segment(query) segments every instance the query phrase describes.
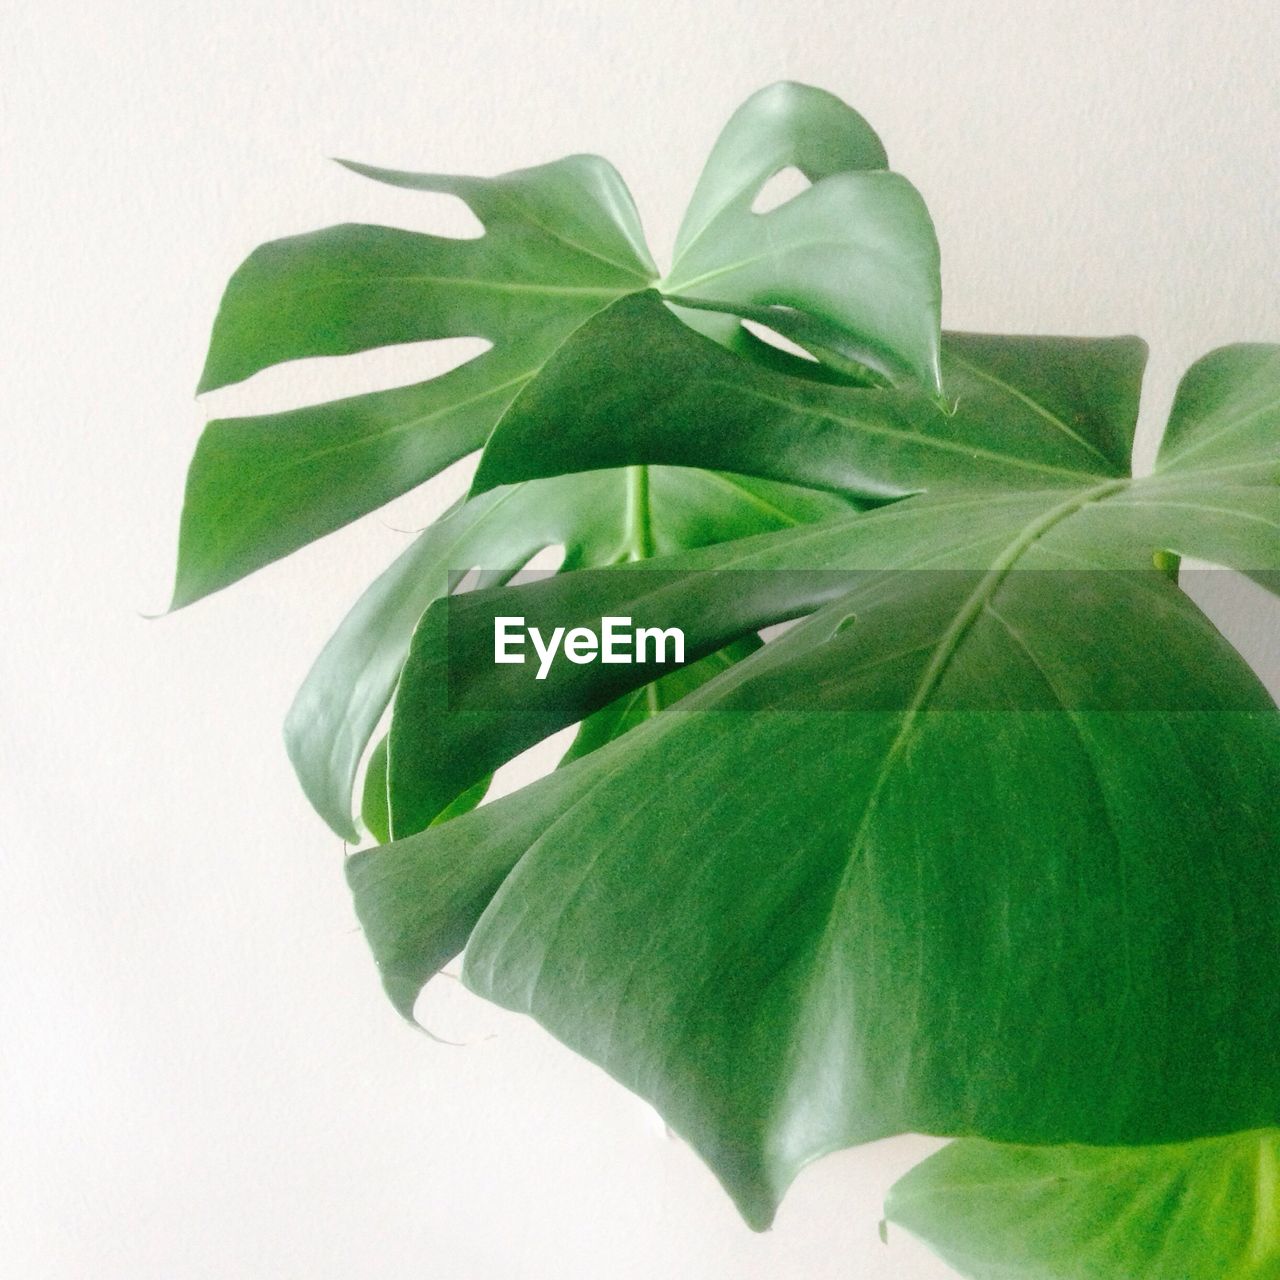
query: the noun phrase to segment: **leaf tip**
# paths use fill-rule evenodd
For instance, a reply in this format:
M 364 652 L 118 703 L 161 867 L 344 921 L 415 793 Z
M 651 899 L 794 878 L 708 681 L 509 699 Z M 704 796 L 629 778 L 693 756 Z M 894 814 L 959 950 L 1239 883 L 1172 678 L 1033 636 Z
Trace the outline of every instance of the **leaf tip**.
M 154 617 L 167 617 L 181 610 L 200 599 L 206 593 L 185 583 L 180 571 L 173 588 L 168 606 Z
M 487 454 L 482 457 L 467 493 L 466 498 L 468 502 L 480 497 L 501 486 L 505 482 L 500 474 L 496 475 L 491 473 L 500 471 L 499 465 L 492 462 L 492 455 Z

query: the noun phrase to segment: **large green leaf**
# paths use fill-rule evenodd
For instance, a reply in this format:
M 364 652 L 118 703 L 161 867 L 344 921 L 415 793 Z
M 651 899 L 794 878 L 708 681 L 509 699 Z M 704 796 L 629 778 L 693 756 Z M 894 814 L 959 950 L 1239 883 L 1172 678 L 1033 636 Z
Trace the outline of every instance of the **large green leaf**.
M 450 194 L 465 200 L 485 227 L 478 240 L 454 240 L 374 226 L 345 226 L 269 244 L 252 254 L 227 286 L 200 389 L 222 386 L 280 361 L 431 338 L 481 335 L 493 349 L 458 368 L 420 384 L 270 415 L 212 422 L 202 438 L 188 478 L 174 607 L 197 599 L 369 511 L 480 446 L 518 392 L 583 321 L 610 301 L 647 286 L 654 274 L 630 197 L 613 169 L 596 157 L 580 156 L 489 180 L 349 166 L 367 176 L 405 188 Z M 350 800 L 360 760 L 395 685 L 417 617 L 443 590 L 449 570 L 474 564 L 508 573 L 546 544 L 567 543 L 566 570 L 696 545 L 843 510 L 844 502 L 766 484 L 670 474 L 649 484 L 648 470 L 631 468 L 610 478 L 565 479 L 520 495 L 472 503 L 427 531 L 366 593 L 323 653 L 290 712 L 285 738 L 304 788 L 321 815 L 346 839 L 355 839 Z M 818 90 L 787 84 L 762 93 L 731 121 L 694 196 L 689 226 L 708 216 L 729 235 L 732 206 L 758 222 L 746 206 L 772 170 L 795 161 L 818 179 L 885 162 L 879 144 L 855 112 Z M 790 308 L 774 320 L 847 373 L 857 372 L 845 352 L 865 340 L 844 321 Z M 937 291 L 932 232 L 922 209 L 879 246 L 878 267 L 926 262 L 925 292 Z M 826 207 L 792 230 L 816 236 L 834 215 L 850 235 L 879 208 L 828 194 Z M 774 237 L 764 259 L 776 279 L 804 292 L 807 268 L 787 257 L 795 247 L 790 233 Z M 889 310 L 899 305 L 900 281 L 891 272 L 865 295 Z M 392 768 L 392 793 L 414 794 L 404 763 Z M 936 299 L 920 315 L 920 334 L 937 333 Z M 697 237 L 703 253 L 713 252 L 721 232 L 705 226 Z M 742 330 L 725 340 L 772 352 Z M 635 350 L 621 353 L 622 367 L 645 364 Z M 646 494 L 638 520 L 635 493 Z
M 597 157 L 579 156 L 492 179 L 403 174 L 354 166 L 372 178 L 461 196 L 485 226 L 479 239 L 449 239 L 378 226 L 345 225 L 264 245 L 233 276 L 220 307 L 200 390 L 219 387 L 282 361 L 308 356 L 346 354 L 395 343 L 461 336 L 488 338 L 491 350 L 445 375 L 412 386 L 263 417 L 213 421 L 205 431 L 192 464 L 183 514 L 175 608 L 219 588 L 394 498 L 480 446 L 517 391 L 576 326 L 607 302 L 648 283 L 654 274 L 627 191 L 613 169 Z
M 1256 383 L 1275 355 L 1241 364 L 1230 348 L 1197 365 L 1178 404 L 1184 448 L 1229 429 L 1250 484 L 1222 484 L 1221 465 L 1178 470 L 1179 500 L 1167 501 L 1174 471 L 1037 490 L 939 491 L 869 513 L 468 601 L 451 625 L 530 608 L 554 588 L 567 618 L 622 612 L 665 592 L 672 621 L 715 627 L 708 645 L 831 598 L 818 570 L 874 569 L 804 623 L 616 742 L 504 801 L 349 863 L 356 901 L 392 996 L 406 1013 L 444 945 L 469 934 L 464 977 L 481 994 L 528 1013 L 646 1097 L 706 1156 L 752 1223 L 763 1226 L 799 1166 L 832 1147 L 908 1129 L 1028 1142 L 1173 1142 L 1280 1120 L 1280 878 L 1274 864 L 1280 716 L 1252 673 L 1152 560 L 1164 548 L 1263 569 L 1280 565 L 1277 489 L 1264 458 L 1276 449 L 1276 417 Z M 526 744 L 524 725 L 545 733 L 621 687 L 616 673 L 589 667 L 541 682 L 477 662 L 470 718 L 438 717 L 431 755 L 488 769 Z M 487 880 L 465 898 L 468 917 L 424 915 L 420 883 L 466 876 L 475 849 Z M 792 568 L 744 605 L 737 571 Z M 490 703 L 496 679 L 526 681 Z M 510 872 L 490 901 L 484 896 L 504 861 Z M 467 784 L 464 769 L 440 797 Z
M 192 602 L 319 538 L 421 483 L 455 460 L 481 447 L 518 393 L 583 322 L 611 302 L 649 286 L 656 276 L 629 193 L 612 167 L 596 156 L 576 156 L 491 179 L 402 172 L 349 164 L 357 173 L 401 187 L 458 196 L 469 205 L 485 228 L 478 239 L 450 239 L 379 226 L 343 225 L 262 245 L 235 273 L 222 300 L 199 390 L 213 390 L 280 362 L 415 341 L 466 336 L 487 339 L 492 348 L 457 369 L 414 385 L 263 416 L 215 420 L 206 428 L 189 471 L 173 608 Z M 938 263 L 932 226 L 917 194 L 896 174 L 850 172 L 883 162 L 883 153 L 862 119 L 831 96 L 801 85 L 768 89 L 731 121 L 696 192 L 689 218 L 701 228 L 683 249 L 677 267 L 728 260 L 750 249 L 750 263 L 725 273 L 722 300 L 710 299 L 686 273 L 675 282 L 713 308 L 724 307 L 722 339 L 750 347 L 734 312 L 752 304 L 783 303 L 775 324 L 848 371 L 861 359 L 931 376 L 938 342 Z M 801 162 L 822 179 L 804 199 L 764 216 L 749 212 L 755 171 L 740 158 L 757 147 L 766 168 Z M 615 373 L 641 373 L 646 357 L 638 348 L 623 353 Z M 820 264 L 838 251 L 839 279 Z M 857 284 L 853 302 L 841 291 Z
M 835 350 L 889 376 L 911 376 L 935 391 L 938 386 L 938 319 L 940 304 L 938 252 L 927 210 L 915 189 L 899 175 L 884 172 L 888 163 L 879 139 L 860 116 L 829 93 L 792 83 L 779 83 L 753 94 L 734 114 L 714 147 L 678 234 L 674 262 L 663 283 L 664 292 L 732 312 L 741 306 L 793 308 L 828 328 Z M 766 214 L 753 212 L 752 204 L 770 177 L 789 166 L 800 170 L 814 185 Z M 717 336 L 731 336 L 737 326 L 731 324 Z
M 1010 493 L 1046 485 L 1075 487 L 1126 475 L 1146 346 L 1136 339 L 1029 338 L 948 333 L 943 348 L 949 412 L 909 392 L 814 382 L 734 357 L 671 319 L 650 295 L 640 294 L 606 309 L 559 352 L 538 384 L 516 402 L 485 450 L 472 491 L 481 494 L 493 485 L 605 465 L 650 462 L 720 468 L 880 498 L 927 490 L 986 487 Z M 1280 347 L 1252 343 L 1218 349 L 1197 362 L 1182 381 L 1154 474 L 1123 486 L 1102 511 L 1088 506 L 1061 537 L 1096 539 L 1105 555 L 1142 542 L 1255 572 L 1271 568 L 1280 524 Z M 627 335 L 643 334 L 653 353 L 648 380 L 621 387 L 607 377 L 608 364 Z M 576 389 L 577 411 L 566 412 L 570 386 Z
M 973 581 L 956 574 L 948 597 L 932 575 L 902 575 L 879 603 L 850 597 L 563 774 L 465 818 L 349 864 L 358 907 L 394 996 L 408 1009 L 440 943 L 414 933 L 419 886 L 441 864 L 469 864 L 479 843 L 514 868 L 467 943 L 466 980 L 483 995 L 527 1012 L 645 1096 L 708 1158 L 753 1224 L 762 1225 L 798 1167 L 823 1150 L 909 1128 L 1041 1141 L 1154 1141 L 1274 1120 L 1280 1113 L 1280 1061 L 1270 1029 L 1279 1013 L 1280 892 L 1270 848 L 1280 737 L 1266 694 L 1172 584 L 1157 573 L 1092 575 L 1089 594 L 1064 599 L 1052 573 L 1011 574 L 974 609 Z M 1092 689 L 1090 665 L 1118 649 L 1109 692 Z M 1169 691 L 1196 681 L 1197 706 L 1164 710 Z M 1078 708 L 1104 694 L 1130 710 Z M 1076 627 L 1094 639 L 1082 658 Z M 1154 598 L 1163 628 L 1147 628 Z
M 286 744 L 303 788 L 320 815 L 347 840 L 358 838 L 351 817 L 352 793 L 361 758 L 397 684 L 417 622 L 430 603 L 449 593 L 452 574 L 478 567 L 501 577 L 515 572 L 544 547 L 564 546 L 564 570 L 601 566 L 807 522 L 850 509 L 848 503 L 834 496 L 763 481 L 688 469 L 632 468 L 568 476 L 495 490 L 463 505 L 428 527 L 361 598 L 322 652 L 299 692 L 286 721 Z M 391 769 L 395 825 L 403 831 L 416 829 L 424 799 L 417 779 L 432 763 L 418 752 L 412 682 L 402 701 L 410 708 L 395 720 L 396 763 Z M 420 820 L 423 826 L 453 799 L 453 794 Z
M 235 273 L 222 300 L 199 390 L 205 391 L 240 380 L 272 364 L 305 356 L 346 354 L 388 344 L 443 337 L 480 336 L 501 345 L 542 321 L 559 328 L 616 295 L 642 286 L 654 273 L 630 197 L 615 170 L 598 156 L 577 156 L 491 179 L 402 172 L 349 164 L 357 173 L 401 187 L 455 195 L 467 202 L 486 232 L 477 239 L 444 238 L 378 226 L 344 225 L 263 245 Z
M 967 1280 L 1260 1280 L 1280 1276 L 1280 1132 L 1273 1128 L 1181 1144 L 1140 1148 L 1020 1147 L 970 1140 L 954 1142 L 907 1174 L 889 1193 L 886 1217 L 923 1239 Z
M 1236 567 L 1274 588 L 1280 574 L 1280 349 L 1245 345 L 1211 353 L 1183 381 L 1153 475 L 1134 480 L 1128 464 L 1145 349 L 1138 340 L 939 335 L 938 251 L 925 208 L 859 115 L 821 90 L 783 83 L 748 99 L 716 142 L 660 282 L 623 183 L 602 159 L 579 156 L 489 180 L 350 167 L 384 183 L 462 198 L 484 224 L 479 240 L 450 240 L 382 227 L 340 226 L 263 246 L 235 273 L 218 316 L 201 390 L 229 384 L 282 361 L 454 336 L 485 338 L 488 351 L 445 375 L 389 391 L 208 425 L 187 481 L 175 608 L 292 552 L 483 447 L 472 497 L 422 534 L 363 597 L 319 659 L 288 718 L 288 747 L 309 796 L 334 829 L 354 839 L 353 792 L 364 759 L 363 825 L 387 845 L 349 859 L 348 875 L 389 995 L 407 1016 L 429 976 L 465 946 L 464 979 L 481 994 L 526 1012 L 654 1103 L 709 1161 L 753 1225 L 764 1225 L 799 1166 L 833 1147 L 906 1129 L 1001 1140 L 1003 1148 L 964 1140 L 907 1182 L 923 1235 L 954 1231 L 954 1256 L 1056 1280 L 1065 1258 L 1152 1275 L 1267 1274 L 1264 1179 L 1246 1184 L 1250 1143 L 1274 1165 L 1272 1137 L 1207 1137 L 1280 1123 L 1280 872 L 1276 872 L 1280 715 L 1255 677 L 1169 576 L 1181 555 Z M 563 625 L 619 614 L 687 629 L 686 666 L 554 666 L 546 679 L 490 661 L 492 619 L 508 612 Z M 580 724 L 562 768 L 512 796 L 478 808 L 494 770 L 549 733 Z M 1009 1199 L 981 1230 L 983 1173 L 1012 1162 Z M 811 185 L 774 209 L 755 211 L 771 177 L 794 166 Z M 504 586 L 539 549 L 567 548 L 558 577 Z M 1242 1189 L 1212 1247 L 1196 1250 L 1203 1206 Z M 1085 1240 L 1119 1197 L 1130 1197 L 1105 1242 Z M 1163 1241 L 1138 1211 L 1157 1187 Z M 481 589 L 449 594 L 456 571 L 476 568 Z M 799 624 L 761 648 L 756 631 L 788 618 Z M 1044 1176 L 1075 1191 L 1043 1196 Z
M 849 503 L 834 496 L 764 481 L 695 470 L 657 467 L 590 472 L 493 492 L 518 494 L 515 511 L 502 511 L 502 526 L 527 531 L 539 545 L 565 545 L 565 571 L 643 560 L 679 549 L 733 541 L 764 530 L 780 529 L 850 511 Z M 449 682 L 441 679 L 449 659 L 443 647 L 449 620 L 442 603 L 413 639 L 396 695 L 390 732 L 388 777 L 392 831 L 398 836 L 412 834 L 436 819 L 458 794 L 490 772 L 476 767 L 485 754 L 454 737 L 442 744 L 440 730 L 461 728 L 471 717 L 450 704 Z M 522 721 L 521 707 L 503 700 L 489 705 L 479 719 L 484 726 L 496 718 L 508 728 L 507 743 Z M 492 622 L 469 650 L 484 671 L 512 670 L 492 665 Z M 583 715 L 599 710 L 612 698 L 606 689 L 580 708 Z M 361 631 L 380 646 L 388 628 L 376 620 Z M 523 745 L 531 745 L 551 730 L 538 730 L 536 718 L 522 733 Z M 335 705 L 330 691 L 320 688 L 312 700 L 318 709 Z M 397 652 L 403 659 L 407 636 L 396 632 Z M 351 782 L 345 775 L 334 782 L 349 796 Z M 455 563 L 460 555 L 477 556 L 475 547 L 451 552 Z M 413 603 L 420 615 L 429 601 L 422 593 Z M 669 696 L 686 682 L 669 681 L 665 691 Z M 721 647 L 723 641 L 700 648 L 704 656 Z M 616 723 L 619 730 L 635 720 L 625 715 Z M 579 719 L 556 718 L 555 729 Z M 372 726 L 360 726 L 366 742 Z M 503 562 L 474 560 L 485 567 Z M 348 664 L 344 682 L 353 685 Z M 508 750 L 494 766 L 516 753 Z M 488 493 L 472 502 L 485 503 Z
M 786 374 L 729 352 L 675 319 L 655 294 L 645 293 L 619 300 L 581 328 L 514 403 L 486 446 L 472 492 L 533 477 L 638 462 L 707 466 L 881 498 L 898 496 L 942 483 L 1032 487 L 1126 474 L 1146 347 L 1136 339 L 1089 340 L 950 335 L 942 348 L 947 406 L 921 391 L 837 385 Z M 628 378 L 617 378 L 618 365 L 640 346 L 648 358 Z

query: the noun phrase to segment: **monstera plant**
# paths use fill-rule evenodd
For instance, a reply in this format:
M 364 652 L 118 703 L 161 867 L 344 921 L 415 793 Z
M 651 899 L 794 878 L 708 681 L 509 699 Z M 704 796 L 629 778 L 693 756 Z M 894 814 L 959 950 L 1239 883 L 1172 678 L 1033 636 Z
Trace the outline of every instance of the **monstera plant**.
M 417 385 L 207 426 L 190 467 L 174 607 L 219 589 L 395 498 L 469 453 L 480 454 L 471 490 L 373 582 L 321 654 L 287 718 L 287 749 L 315 810 L 346 841 L 373 840 L 346 862 L 357 910 L 392 1002 L 408 1018 L 425 983 L 460 951 L 469 988 L 538 1022 L 649 1101 L 708 1162 L 753 1228 L 765 1228 L 797 1170 L 826 1151 L 908 1130 L 957 1138 L 893 1188 L 886 1217 L 922 1237 L 965 1276 L 1145 1280 L 1280 1276 L 1280 715 L 1258 679 L 1177 584 L 1181 556 L 1237 568 L 1276 589 L 1280 571 L 1280 347 L 1241 344 L 1208 353 L 1182 379 L 1153 470 L 1136 476 L 1129 462 L 1146 350 L 1141 340 L 942 333 L 937 245 L 925 206 L 860 115 L 821 90 L 779 83 L 749 98 L 720 134 L 694 192 L 666 273 L 654 266 L 627 188 L 606 161 L 583 155 L 489 179 L 349 167 L 381 183 L 460 197 L 484 226 L 475 240 L 350 224 L 263 245 L 230 279 L 200 386 L 216 389 L 283 361 L 461 335 L 488 340 L 479 357 Z M 509 616 L 565 628 L 622 616 L 683 629 L 682 663 L 495 663 L 494 622 Z M 572 724 L 578 734 L 559 768 L 511 795 L 481 804 L 495 769 Z M 761 194 L 784 169 L 808 179 L 800 194 L 766 209 Z M 512 581 L 547 547 L 564 548 L 558 572 Z

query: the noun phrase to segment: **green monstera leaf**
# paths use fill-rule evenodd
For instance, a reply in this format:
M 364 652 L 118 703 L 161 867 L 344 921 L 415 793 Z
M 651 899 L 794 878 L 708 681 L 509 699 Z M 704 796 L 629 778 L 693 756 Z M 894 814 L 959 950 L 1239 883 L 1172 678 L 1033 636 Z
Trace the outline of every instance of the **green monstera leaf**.
M 1113 463 L 1039 489 L 944 484 L 876 511 L 433 607 L 418 634 L 449 632 L 450 648 L 436 648 L 435 687 L 451 687 L 420 750 L 440 780 L 437 805 L 544 734 L 617 697 L 649 668 L 568 667 L 547 680 L 481 659 L 495 614 L 580 620 L 629 613 L 685 624 L 692 658 L 781 618 L 812 617 L 616 742 L 508 799 L 349 861 L 349 877 L 389 993 L 405 1014 L 439 963 L 465 943 L 464 981 L 489 999 L 525 1012 L 653 1102 L 710 1162 L 753 1225 L 764 1226 L 798 1168 L 827 1149 L 907 1130 L 1039 1143 L 1156 1144 L 1274 1123 L 1280 1115 L 1280 880 L 1275 869 L 1280 720 L 1267 691 L 1156 562 L 1169 551 L 1253 569 L 1280 565 L 1280 351 L 1258 346 L 1214 352 L 1185 378 L 1154 475 L 1115 477 Z M 1120 405 L 1133 412 L 1139 363 L 1102 342 L 1096 380 L 1071 420 L 1083 442 L 1116 452 Z M 1059 415 L 1079 377 L 1080 346 L 1070 343 L 1054 375 L 1051 343 L 1000 363 L 1001 394 Z M 859 474 L 877 476 L 875 452 L 858 438 Z M 899 465 L 896 439 L 885 446 L 883 476 Z
M 925 206 L 857 113 L 821 90 L 783 83 L 749 98 L 716 142 L 663 275 L 652 262 L 627 190 L 606 161 L 584 155 L 486 180 L 350 167 L 384 183 L 461 197 L 485 228 L 476 241 L 349 225 L 264 245 L 233 276 L 218 316 L 201 389 L 237 382 L 277 362 L 434 338 L 483 337 L 490 349 L 442 376 L 388 391 L 208 426 L 191 464 L 174 607 L 208 594 L 374 509 L 467 454 L 481 453 L 469 496 L 419 535 L 359 600 L 319 658 L 290 711 L 285 739 L 306 794 L 335 832 L 384 842 L 349 858 L 347 875 L 389 997 L 408 1018 L 425 983 L 459 952 L 472 990 L 529 1015 L 654 1104 L 710 1164 L 753 1227 L 765 1227 L 798 1169 L 830 1149 L 912 1129 L 961 1139 L 895 1191 L 888 1212 L 975 1275 L 1263 1276 L 1274 1258 L 1273 1129 L 1280 1121 L 1280 713 L 1259 680 L 1177 585 L 1179 558 L 1194 557 L 1280 583 L 1280 348 L 1248 344 L 1211 352 L 1184 377 L 1153 473 L 1134 477 L 1130 460 L 1146 347 L 1138 340 L 941 333 L 937 246 Z M 495 664 L 495 619 L 569 628 L 618 616 L 684 631 L 684 654 L 628 664 Z M 508 797 L 482 804 L 494 772 L 525 749 L 574 724 L 578 735 L 557 770 Z M 794 167 L 810 185 L 766 210 L 769 179 Z M 521 569 L 548 546 L 565 549 L 559 572 L 516 583 Z M 998 1213 L 984 1207 L 991 1182 L 1011 1188 Z
M 683 313 L 688 321 L 733 346 L 747 345 L 732 312 L 765 323 L 826 358 L 857 365 L 890 381 L 903 373 L 936 390 L 939 384 L 937 331 L 932 319 L 939 311 L 938 252 L 920 196 L 901 176 L 889 172 L 882 144 L 864 120 L 834 96 L 785 82 L 758 92 L 735 113 L 714 147 L 679 232 L 672 267 L 662 283 L 666 294 L 697 306 L 702 314 Z M 767 181 L 786 167 L 798 169 L 813 185 L 783 205 L 761 215 L 751 207 Z
M 200 390 L 220 388 L 277 363 L 308 356 L 348 354 L 395 343 L 466 336 L 489 339 L 492 349 L 440 377 L 406 387 L 261 417 L 213 421 L 205 431 L 192 464 L 183 513 L 175 606 L 201 597 L 388 502 L 479 447 L 516 393 L 574 329 L 602 305 L 650 282 L 654 275 L 629 195 L 613 168 L 596 157 L 574 157 L 490 180 L 358 170 L 384 181 L 457 195 L 466 201 L 486 229 L 481 238 L 455 240 L 377 226 L 341 226 L 264 245 L 248 258 L 229 283 L 217 318 Z
M 577 156 L 493 179 L 414 174 L 349 164 L 358 173 L 396 186 L 457 196 L 470 205 L 485 229 L 478 240 L 457 240 L 374 226 L 343 226 L 264 245 L 233 276 L 219 312 L 200 389 L 213 390 L 283 361 L 426 339 L 473 336 L 490 341 L 490 350 L 455 369 L 415 385 L 264 416 L 213 421 L 206 429 L 191 466 L 183 514 L 174 608 L 189 603 L 381 506 L 484 444 L 518 398 L 583 324 L 616 300 L 648 291 L 656 276 L 630 196 L 616 172 L 598 157 Z M 930 373 L 938 344 L 938 261 L 932 227 L 922 202 L 905 181 L 885 171 L 881 143 L 858 114 L 821 90 L 785 83 L 757 93 L 730 121 L 694 194 L 676 264 L 689 291 L 689 262 L 729 262 L 752 235 L 752 277 L 727 271 L 723 300 L 701 300 L 681 315 L 718 318 L 723 342 L 815 378 L 862 381 L 876 360 L 889 361 L 899 379 Z M 321 816 L 346 840 L 358 839 L 352 797 L 362 761 L 399 679 L 416 622 L 429 603 L 449 591 L 450 571 L 479 566 L 501 579 L 548 545 L 566 545 L 565 571 L 765 531 L 847 510 L 858 501 L 764 481 L 641 466 L 602 476 L 564 477 L 471 501 L 428 529 L 366 592 L 319 659 L 287 717 L 286 743 L 304 790 Z M 373 829 L 419 830 L 427 800 L 418 794 L 413 729 L 407 712 L 376 762 L 380 800 L 364 788 Z M 792 164 L 806 169 L 821 200 L 760 216 L 748 207 L 771 175 Z M 849 271 L 862 271 L 857 303 L 841 306 L 810 252 L 819 241 L 844 244 Z M 739 313 L 751 309 L 816 353 L 813 366 L 762 342 L 740 326 Z M 651 354 L 642 345 L 617 356 L 611 377 L 641 378 Z M 639 707 L 658 705 L 647 695 L 615 723 L 630 726 Z
M 453 195 L 468 203 L 485 230 L 478 239 L 452 239 L 378 226 L 345 225 L 270 243 L 256 250 L 234 275 L 222 300 L 199 390 L 214 390 L 286 360 L 348 354 L 397 343 L 470 336 L 488 340 L 490 350 L 444 375 L 414 385 L 265 416 L 212 421 L 191 465 L 183 514 L 173 608 L 190 603 L 386 503 L 482 446 L 517 395 L 576 330 L 604 306 L 652 285 L 657 277 L 631 197 L 613 167 L 596 156 L 575 156 L 491 179 L 401 172 L 348 163 L 355 172 L 399 187 Z M 885 171 L 881 144 L 858 114 L 819 90 L 787 83 L 760 92 L 730 122 L 690 206 L 700 262 L 721 264 L 748 250 L 752 261 L 723 271 L 724 300 L 700 304 L 731 312 L 743 302 L 777 312 L 779 330 L 792 329 L 847 370 L 853 350 L 890 363 L 899 377 L 931 377 L 938 343 L 938 257 L 932 225 L 922 201 L 905 180 Z M 806 198 L 763 215 L 744 209 L 774 171 L 800 163 L 819 178 Z M 823 243 L 843 248 L 846 282 L 821 269 Z M 676 285 L 697 292 L 688 274 L 693 247 L 687 244 L 678 258 Z M 768 146 L 746 167 L 732 158 L 764 137 Z M 840 288 L 857 283 L 857 301 L 840 304 Z M 730 314 L 726 342 L 741 327 Z
M 472 491 L 529 478 L 616 465 L 627 459 L 681 466 L 712 466 L 887 500 L 947 482 L 1011 488 L 1063 484 L 1128 473 L 1130 438 L 1146 345 L 1135 339 L 1097 341 L 952 334 L 941 344 L 948 400 L 941 404 L 922 389 L 881 389 L 829 383 L 737 357 L 675 319 L 656 294 L 642 293 L 620 300 L 582 327 L 548 364 L 540 381 L 517 399 L 488 442 Z M 640 342 L 649 356 L 633 377 L 620 381 L 612 371 Z
M 971 1139 L 953 1143 L 909 1173 L 892 1189 L 886 1207 L 886 1217 L 924 1240 L 967 1280 L 1096 1280 L 1100 1277 L 1131 1277 L 1146 1280 L 1268 1280 L 1280 1273 L 1280 1132 L 1273 1128 L 1182 1144 L 1141 1148 L 1011 1147 Z
M 638 467 L 586 473 L 496 489 L 463 505 L 428 527 L 364 594 L 327 645 L 300 690 L 286 721 L 286 743 L 299 778 L 315 809 L 346 839 L 358 838 L 351 817 L 351 799 L 361 759 L 399 681 L 415 628 L 428 605 L 447 595 L 459 572 L 478 567 L 501 580 L 514 574 L 538 552 L 554 545 L 565 548 L 564 571 L 607 565 L 806 522 L 851 509 L 851 504 L 835 496 L 771 482 L 688 469 Z M 400 835 L 422 828 L 439 810 L 424 815 L 410 667 L 410 688 L 401 691 L 388 746 L 389 822 Z

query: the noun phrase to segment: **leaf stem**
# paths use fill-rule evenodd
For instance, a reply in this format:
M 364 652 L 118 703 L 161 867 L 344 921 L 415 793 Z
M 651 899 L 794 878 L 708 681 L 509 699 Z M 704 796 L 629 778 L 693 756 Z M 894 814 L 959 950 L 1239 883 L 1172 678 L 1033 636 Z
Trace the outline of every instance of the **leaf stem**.
M 651 558 L 655 553 L 650 504 L 648 465 L 628 466 L 626 484 L 627 501 L 626 510 L 627 536 L 625 544 L 626 558 L 631 561 Z

